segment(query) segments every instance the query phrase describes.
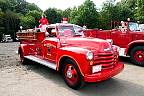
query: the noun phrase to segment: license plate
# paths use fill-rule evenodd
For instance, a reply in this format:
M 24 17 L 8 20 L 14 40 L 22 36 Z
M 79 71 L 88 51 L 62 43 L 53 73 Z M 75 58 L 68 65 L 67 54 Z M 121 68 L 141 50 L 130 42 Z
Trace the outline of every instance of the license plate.
M 92 67 L 92 71 L 93 73 L 101 71 L 102 67 L 101 65 L 96 65 Z

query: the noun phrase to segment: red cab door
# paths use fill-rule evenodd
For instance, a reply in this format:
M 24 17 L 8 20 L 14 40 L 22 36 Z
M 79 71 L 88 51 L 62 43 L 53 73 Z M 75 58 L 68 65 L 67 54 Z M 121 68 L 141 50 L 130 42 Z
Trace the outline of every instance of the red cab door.
M 121 48 L 125 48 L 127 45 L 131 40 L 131 39 L 130 35 L 128 31 L 124 31 L 116 30 L 117 31 L 112 31 L 111 34 L 111 39 L 113 40 L 113 44 L 120 46 Z
M 57 42 L 58 44 L 57 40 L 58 41 L 56 37 L 50 37 L 46 39 L 44 45 L 44 58 L 49 60 L 50 61 L 55 62 L 56 61 L 57 49 Z

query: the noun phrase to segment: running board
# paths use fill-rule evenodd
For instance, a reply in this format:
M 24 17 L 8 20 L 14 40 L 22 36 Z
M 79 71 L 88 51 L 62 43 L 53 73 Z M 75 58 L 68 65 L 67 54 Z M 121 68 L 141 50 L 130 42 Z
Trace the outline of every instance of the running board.
M 53 69 L 56 70 L 56 65 L 57 64 L 53 63 L 47 61 L 34 56 L 30 55 L 31 56 L 25 56 L 23 57 L 33 61 L 41 64 Z

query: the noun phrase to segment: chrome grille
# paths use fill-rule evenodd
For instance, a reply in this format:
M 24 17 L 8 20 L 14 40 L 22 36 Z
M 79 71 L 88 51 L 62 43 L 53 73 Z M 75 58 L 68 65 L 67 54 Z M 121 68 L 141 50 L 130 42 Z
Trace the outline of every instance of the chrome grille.
M 115 56 L 113 52 L 109 52 L 107 53 L 103 53 L 95 54 L 94 57 L 94 65 L 102 65 L 102 70 L 113 68 L 115 64 L 117 59 L 116 54 Z

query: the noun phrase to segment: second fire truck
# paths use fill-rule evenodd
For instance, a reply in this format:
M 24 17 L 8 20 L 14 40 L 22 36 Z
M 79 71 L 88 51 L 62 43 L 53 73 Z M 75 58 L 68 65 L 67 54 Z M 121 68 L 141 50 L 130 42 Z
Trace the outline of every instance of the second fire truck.
M 84 31 L 86 32 L 84 32 L 87 37 L 94 37 L 104 39 L 110 39 L 112 40 L 114 45 L 116 45 L 120 47 L 119 52 L 120 56 L 130 56 L 130 58 L 131 62 L 137 65 L 144 66 L 144 32 L 139 29 L 138 24 L 139 23 L 131 22 L 121 22 L 122 24 L 122 26 L 119 26 L 119 28 L 111 30 L 101 30 L 89 29 Z

